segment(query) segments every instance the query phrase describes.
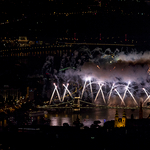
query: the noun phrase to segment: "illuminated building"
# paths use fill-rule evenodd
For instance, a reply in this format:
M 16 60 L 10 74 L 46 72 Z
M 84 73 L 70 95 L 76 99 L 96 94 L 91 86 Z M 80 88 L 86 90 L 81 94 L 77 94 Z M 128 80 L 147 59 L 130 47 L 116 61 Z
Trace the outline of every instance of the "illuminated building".
M 116 109 L 115 120 L 108 121 L 104 123 L 104 126 L 108 128 L 113 128 L 111 127 L 117 128 L 124 127 L 128 128 L 132 127 L 136 128 L 135 127 L 145 128 L 143 127 L 149 127 L 150 125 L 150 114 L 147 118 L 143 118 L 143 116 L 142 103 L 140 103 L 139 115 L 139 119 L 134 119 L 133 114 L 131 114 L 131 119 L 128 119 L 127 120 L 126 115 L 124 110 L 122 118 L 119 118 L 118 113 L 118 112 Z
M 122 118 L 119 118 L 118 114 L 118 110 L 116 110 L 115 118 L 114 127 L 120 127 L 118 128 L 123 127 L 127 126 L 126 125 L 126 117 L 125 110 L 124 110 Z
M 128 42 L 132 42 L 132 40 L 136 43 L 136 33 L 142 30 L 141 25 L 137 26 L 144 18 L 148 25 L 149 23 L 149 14 L 150 16 L 149 8 L 143 0 L 99 0 L 85 1 L 87 2 L 77 0 L 77 1 L 70 2 L 65 0 L 48 0 L 44 2 L 40 0 L 35 4 L 30 0 L 28 4 L 26 1 L 22 1 L 20 4 L 16 4 L 16 2 L 12 2 L 8 1 L 7 4 L 7 8 L 12 7 L 14 10 L 20 8 L 17 13 L 14 17 L 10 17 L 13 13 L 9 10 L 1 10 L 1 20 L 0 25 L 1 37 L 8 37 L 6 38 L 14 37 L 13 41 L 17 39 L 15 37 L 19 36 L 18 34 L 22 35 L 26 35 L 28 37 L 36 38 L 37 36 L 42 37 L 41 40 L 44 41 L 45 35 L 47 39 L 50 37 L 54 37 L 54 34 L 58 36 L 54 38 L 63 37 L 64 35 L 64 31 L 67 31 L 67 36 L 69 37 L 75 32 L 80 40 L 82 30 L 85 33 L 90 33 L 85 36 L 90 39 L 100 39 L 98 33 L 102 33 L 103 36 L 110 28 L 112 32 L 110 32 L 109 38 L 110 40 L 113 32 L 115 38 L 121 35 L 123 36 L 122 40 L 118 39 L 119 41 Z M 134 38 L 129 41 L 128 40 L 133 31 L 134 35 Z M 26 42 L 24 44 L 21 39 L 22 44 L 20 44 L 20 47 L 27 45 L 25 44 L 32 45 Z M 1 7 L 5 6 L 5 0 L 0 2 Z M 124 35 L 128 33 L 128 38 L 124 39 Z M 9 46 L 8 39 L 4 46 Z M 77 20 L 74 26 L 74 20 Z M 9 31 L 7 35 L 5 31 Z M 118 41 L 113 41 L 114 42 L 118 43 Z M 47 20 L 52 20 L 48 22 Z M 61 28 L 59 27 L 61 23 Z M 92 34 L 90 32 L 91 29 Z
M 30 97 L 29 96 L 29 87 L 27 87 L 27 91 L 26 98 Z
M 19 47 L 25 47 L 29 46 L 29 42 L 28 44 L 29 40 L 28 41 L 26 36 L 19 36 L 18 43 L 19 43 Z
M 14 99 L 18 100 L 20 98 L 21 94 L 19 90 L 19 89 L 10 88 L 8 85 L 4 85 L 4 88 L 0 90 L 0 96 L 1 94 L 6 102 L 6 99 L 10 96 Z
M 32 88 L 28 87 L 27 88 L 26 100 L 28 98 L 30 100 L 34 100 L 35 98 L 35 92 L 36 94 L 35 90 L 36 92 L 36 88 Z

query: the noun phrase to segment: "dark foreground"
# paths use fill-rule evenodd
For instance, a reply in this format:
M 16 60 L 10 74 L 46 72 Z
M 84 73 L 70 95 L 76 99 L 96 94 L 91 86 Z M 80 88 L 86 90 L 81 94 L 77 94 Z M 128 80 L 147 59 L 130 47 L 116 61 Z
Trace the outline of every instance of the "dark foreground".
M 150 131 L 149 127 L 143 128 L 138 127 L 126 128 L 109 128 L 109 129 L 105 127 L 95 128 L 80 129 L 77 127 L 66 127 L 60 126 L 62 127 L 46 126 L 39 126 L 35 127 L 35 125 L 33 128 L 38 130 L 22 130 L 23 126 L 22 128 L 15 127 L 7 128 L 0 132 L 0 149 L 7 150 L 5 149 L 16 150 L 34 150 L 41 149 L 39 150 L 64 149 L 70 149 L 68 150 L 77 149 L 86 149 L 111 150 L 116 150 L 139 149 L 139 150 L 143 149 L 148 148 L 150 139 Z M 31 126 L 28 127 L 30 128 L 32 127 Z

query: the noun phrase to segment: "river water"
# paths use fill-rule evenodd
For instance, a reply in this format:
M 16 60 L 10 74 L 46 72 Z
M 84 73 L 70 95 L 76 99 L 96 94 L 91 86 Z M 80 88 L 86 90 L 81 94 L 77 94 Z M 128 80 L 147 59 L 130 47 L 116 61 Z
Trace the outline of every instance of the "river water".
M 93 109 L 82 109 L 78 115 L 79 118 L 81 123 L 83 123 L 84 126 L 86 126 L 90 127 L 92 123 L 96 120 L 98 120 L 102 123 L 99 125 L 103 126 L 105 121 L 107 121 L 114 120 L 115 118 L 116 109 L 103 109 L 95 108 Z M 48 113 L 45 117 L 50 119 L 51 121 L 50 125 L 53 126 L 61 126 L 64 124 L 62 123 L 67 123 L 71 126 L 72 126 L 74 121 L 76 120 L 77 116 L 77 114 L 76 113 L 68 112 L 62 112 L 60 113 Z M 131 118 L 131 114 L 133 114 L 134 118 L 135 119 L 139 119 L 139 109 L 132 110 L 128 110 L 128 109 L 124 111 L 126 111 L 126 115 L 127 119 L 129 119 Z M 147 118 L 148 117 L 150 113 L 150 109 L 143 109 L 143 118 Z M 120 118 L 121 118 L 124 110 L 122 109 L 118 109 L 118 113 Z
M 93 123 L 95 120 L 99 120 L 101 122 L 100 125 L 103 126 L 105 121 L 107 121 L 114 120 L 116 111 L 116 109 L 100 108 L 91 108 L 89 109 L 81 109 L 81 110 L 78 114 L 78 116 L 80 120 L 81 124 L 82 122 L 84 126 L 86 126 L 90 127 Z M 48 112 L 50 113 L 43 115 L 45 116 L 37 116 L 36 118 L 39 123 L 42 117 L 43 117 L 47 118 L 51 120 L 50 125 L 51 126 L 63 126 L 63 123 L 67 123 L 71 126 L 73 126 L 73 122 L 75 121 L 77 117 L 77 113 L 75 113 L 67 111 L 63 111 L 59 112 Z M 139 119 L 139 109 L 132 110 L 126 109 L 126 115 L 127 119 L 130 119 L 131 117 L 131 113 L 132 115 L 133 113 L 134 119 Z M 150 109 L 143 109 L 143 118 L 147 118 L 148 117 L 150 113 Z M 120 118 L 121 118 L 124 110 L 122 109 L 118 109 L 118 113 Z M 3 123 L 5 127 L 6 125 L 7 127 L 7 119 L 5 118 Z M 0 121 L 0 126 L 2 126 L 2 121 Z

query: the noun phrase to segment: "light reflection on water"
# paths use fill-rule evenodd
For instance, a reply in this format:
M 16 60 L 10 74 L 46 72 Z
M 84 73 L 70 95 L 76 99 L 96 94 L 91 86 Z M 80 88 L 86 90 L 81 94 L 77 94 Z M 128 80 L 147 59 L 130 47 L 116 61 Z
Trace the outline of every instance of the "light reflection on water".
M 61 120 L 61 126 L 63 126 L 63 123 L 67 123 L 70 124 L 70 122 L 71 122 L 69 117 L 62 117 Z
M 51 126 L 59 126 L 59 122 L 60 118 L 58 117 L 51 117 Z
M 78 117 L 79 117 L 81 124 L 82 122 L 84 126 L 86 126 L 90 127 L 93 123 L 95 120 L 99 120 L 101 122 L 100 125 L 103 126 L 105 121 L 107 121 L 114 120 L 116 111 L 116 109 L 102 109 L 97 108 L 93 109 L 83 109 L 78 113 Z M 40 123 L 40 119 L 43 117 L 47 118 L 51 120 L 50 125 L 53 126 L 63 126 L 63 123 L 67 123 L 71 126 L 73 126 L 73 122 L 76 120 L 77 116 L 77 114 L 70 112 L 65 111 L 63 112 L 50 112 L 47 114 L 43 116 L 37 116 L 37 122 Z M 133 114 L 134 118 L 135 119 L 139 119 L 139 109 L 135 109 L 137 110 L 124 110 L 126 111 L 126 115 L 127 119 L 129 119 L 131 118 L 131 114 Z M 147 118 L 148 117 L 150 113 L 150 109 L 143 109 L 143 118 Z M 7 122 L 5 118 L 2 122 L 2 119 L 0 122 L 0 126 L 7 126 Z M 123 109 L 118 109 L 118 114 L 121 119 L 123 113 Z
M 7 120 L 5 119 L 2 121 L 0 121 L 0 126 L 2 126 L 6 127 L 7 125 Z
M 96 120 L 98 120 L 102 123 L 99 125 L 103 126 L 105 121 L 107 121 L 114 120 L 116 111 L 116 109 L 88 109 L 90 110 L 82 111 L 78 114 L 81 124 L 82 122 L 84 126 L 86 126 L 90 127 L 92 123 Z M 77 116 L 77 114 L 64 112 L 61 112 L 56 114 L 54 113 L 49 113 L 47 116 L 51 121 L 50 125 L 53 126 L 61 126 L 64 124 L 62 123 L 67 123 L 71 126 L 72 126 L 74 121 L 76 120 Z M 139 119 L 139 110 L 137 109 L 135 110 L 124 110 L 126 111 L 126 115 L 127 119 L 129 119 L 131 118 L 131 114 L 133 114 L 134 118 L 135 119 Z M 143 109 L 143 118 L 147 118 L 148 117 L 150 113 L 150 109 Z M 123 109 L 118 109 L 118 113 L 120 118 L 121 118 L 123 113 Z

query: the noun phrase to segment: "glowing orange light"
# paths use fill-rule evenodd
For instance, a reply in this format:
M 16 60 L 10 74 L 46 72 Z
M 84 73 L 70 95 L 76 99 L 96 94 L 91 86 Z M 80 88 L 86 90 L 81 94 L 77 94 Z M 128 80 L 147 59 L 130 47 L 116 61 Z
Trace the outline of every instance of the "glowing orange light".
M 97 68 L 99 68 L 100 70 L 100 68 L 97 64 Z
M 150 76 L 150 64 L 149 66 L 148 64 L 149 68 L 147 72 Z

